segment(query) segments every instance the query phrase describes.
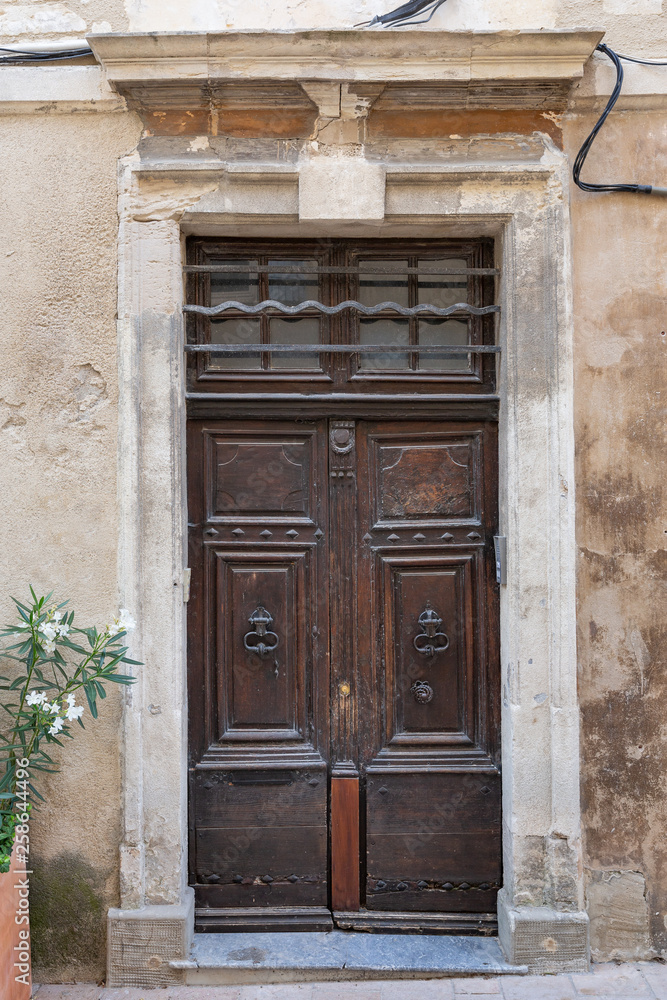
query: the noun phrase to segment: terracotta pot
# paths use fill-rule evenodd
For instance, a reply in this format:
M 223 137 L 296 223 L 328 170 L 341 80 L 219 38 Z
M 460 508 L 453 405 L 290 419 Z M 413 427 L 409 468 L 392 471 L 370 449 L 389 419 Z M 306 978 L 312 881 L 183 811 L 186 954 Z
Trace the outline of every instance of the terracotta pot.
M 25 863 L 17 858 L 15 846 L 12 856 L 10 871 L 0 875 L 0 997 L 4 1000 L 29 1000 L 31 993 L 30 951 L 29 927 L 27 915 L 25 888 Z M 24 982 L 17 980 L 18 975 Z

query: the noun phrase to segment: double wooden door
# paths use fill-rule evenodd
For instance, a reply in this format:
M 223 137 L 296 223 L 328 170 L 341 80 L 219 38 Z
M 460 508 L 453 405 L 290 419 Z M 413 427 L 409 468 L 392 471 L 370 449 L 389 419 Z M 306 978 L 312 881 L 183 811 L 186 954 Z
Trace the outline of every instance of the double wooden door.
M 189 613 L 190 659 L 190 871 L 196 894 L 197 926 L 200 930 L 366 928 L 492 929 L 501 872 L 501 807 L 498 762 L 498 641 L 493 536 L 496 526 L 496 428 L 488 421 L 314 419 L 190 420 L 188 446 L 192 586 Z

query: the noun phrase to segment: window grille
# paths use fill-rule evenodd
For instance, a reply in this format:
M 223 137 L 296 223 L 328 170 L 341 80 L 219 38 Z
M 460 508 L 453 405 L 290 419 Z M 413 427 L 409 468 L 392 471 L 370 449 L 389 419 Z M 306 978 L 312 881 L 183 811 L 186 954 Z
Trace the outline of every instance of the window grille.
M 209 256 L 207 263 L 185 265 L 190 288 L 205 287 L 205 292 L 184 306 L 184 312 L 197 320 L 196 331 L 187 338 L 186 353 L 200 357 L 209 376 L 239 374 L 305 375 L 324 371 L 327 357 L 348 356 L 360 377 L 423 377 L 470 373 L 475 356 L 499 354 L 500 348 L 478 334 L 474 337 L 471 317 L 491 317 L 500 312 L 498 305 L 482 301 L 479 279 L 491 279 L 500 273 L 495 267 L 469 267 L 469 259 L 440 251 L 440 256 L 409 250 L 400 257 L 371 251 L 342 264 L 323 263 L 321 256 L 280 254 L 280 247 L 275 254 Z M 335 336 L 331 323 L 337 321 Z

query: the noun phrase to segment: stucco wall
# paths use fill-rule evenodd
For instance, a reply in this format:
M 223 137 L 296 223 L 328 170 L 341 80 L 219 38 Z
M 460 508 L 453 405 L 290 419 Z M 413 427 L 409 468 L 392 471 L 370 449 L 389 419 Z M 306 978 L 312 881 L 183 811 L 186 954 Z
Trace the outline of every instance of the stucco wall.
M 291 30 L 315 28 L 347 28 L 398 7 L 401 0 L 284 0 L 257 0 L 253 4 L 237 0 L 64 0 L 58 2 L 6 0 L 0 6 L 0 37 L 19 41 L 31 37 L 43 39 L 67 35 L 81 37 L 90 32 L 123 31 L 217 31 L 232 28 L 238 29 Z M 605 27 L 608 41 L 624 52 L 664 54 L 660 44 L 667 34 L 667 12 L 661 0 L 496 0 L 448 0 L 425 27 L 440 30 L 489 30 L 543 28 Z
M 116 465 L 116 263 L 117 247 L 116 158 L 135 145 L 139 134 L 132 114 L 0 117 L 1 176 L 0 259 L 2 364 L 0 371 L 0 515 L 3 539 L 0 549 L 1 621 L 12 613 L 7 593 L 26 599 L 30 582 L 42 593 L 55 588 L 60 599 L 70 599 L 83 624 L 103 624 L 117 610 Z M 33 819 L 31 839 L 33 876 L 31 901 L 38 976 L 97 979 L 104 971 L 104 922 L 106 907 L 116 903 L 119 834 L 118 697 L 116 692 L 102 704 L 97 723 L 86 713 L 87 728 L 62 753 L 68 764 L 62 774 L 39 780 L 48 797 Z
M 664 307 L 667 288 L 665 223 L 667 202 L 629 194 L 584 194 L 574 188 L 572 200 L 575 312 L 575 428 L 576 432 L 579 636 L 579 687 L 582 715 L 582 785 L 585 844 L 594 955 L 632 957 L 648 950 L 648 929 L 652 948 L 659 953 L 667 950 L 667 797 L 664 790 L 667 765 L 665 630 L 665 414 L 667 339 Z M 667 186 L 667 122 L 664 113 L 613 115 L 589 159 L 585 175 L 589 180 L 644 181 Z M 573 156 L 594 118 L 566 122 L 565 137 Z

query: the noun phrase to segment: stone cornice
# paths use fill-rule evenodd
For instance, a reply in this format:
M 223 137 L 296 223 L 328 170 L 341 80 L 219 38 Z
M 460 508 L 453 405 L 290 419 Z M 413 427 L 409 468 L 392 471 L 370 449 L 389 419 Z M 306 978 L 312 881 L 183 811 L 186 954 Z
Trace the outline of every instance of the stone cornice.
M 499 32 L 437 31 L 341 31 L 186 33 L 151 33 L 91 35 L 88 40 L 109 81 L 122 95 L 145 103 L 149 92 L 159 89 L 177 103 L 180 90 L 191 99 L 194 88 L 255 81 L 264 83 L 325 81 L 342 83 L 425 84 L 449 85 L 459 88 L 491 86 L 495 91 L 509 93 L 532 86 L 544 97 L 545 88 L 562 95 L 583 72 L 583 67 L 603 35 L 601 29 L 561 31 L 503 31 Z

